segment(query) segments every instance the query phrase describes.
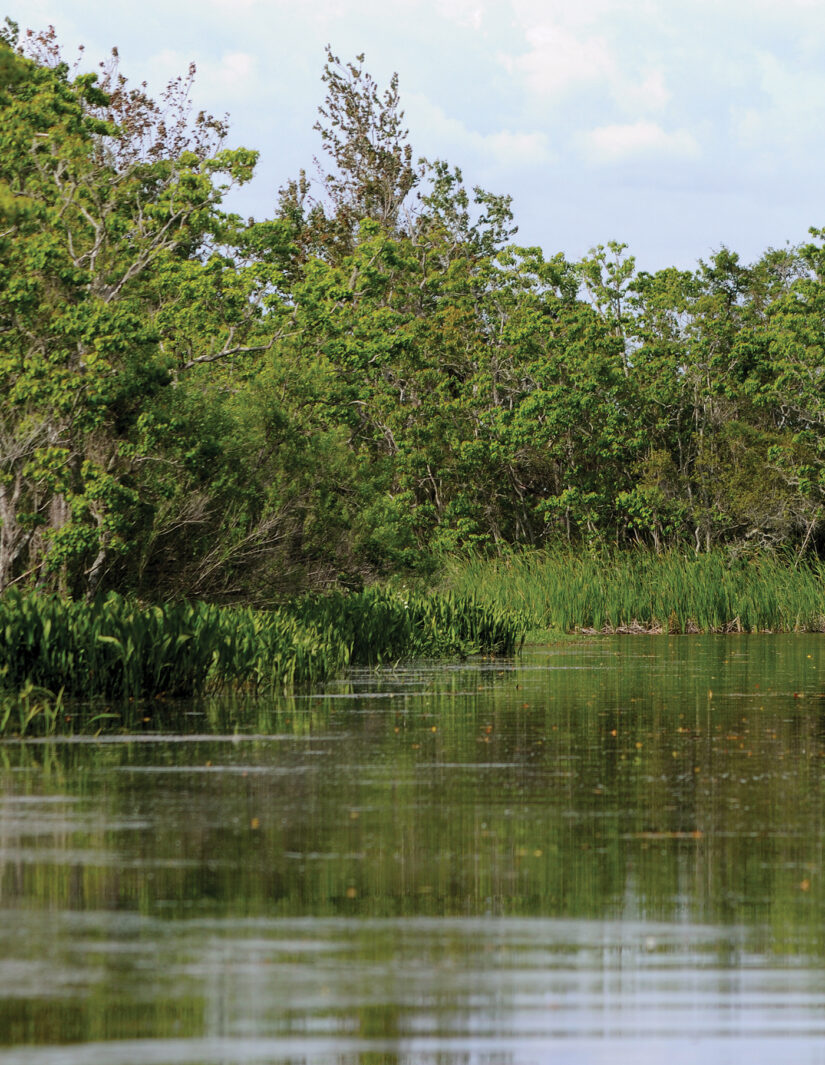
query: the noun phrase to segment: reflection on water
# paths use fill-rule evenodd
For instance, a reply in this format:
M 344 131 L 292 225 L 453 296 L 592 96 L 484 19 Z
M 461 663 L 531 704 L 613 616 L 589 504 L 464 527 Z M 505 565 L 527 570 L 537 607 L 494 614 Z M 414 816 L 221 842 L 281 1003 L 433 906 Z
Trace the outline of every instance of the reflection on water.
M 529 1062 L 777 1061 L 825 1062 L 825 886 L 822 867 L 825 749 L 825 660 L 821 636 L 602 639 L 528 652 L 523 659 L 356 674 L 319 692 L 259 705 L 154 706 L 141 733 L 0 745 L 0 1064 L 279 1062 L 346 1065 L 525 1065 Z

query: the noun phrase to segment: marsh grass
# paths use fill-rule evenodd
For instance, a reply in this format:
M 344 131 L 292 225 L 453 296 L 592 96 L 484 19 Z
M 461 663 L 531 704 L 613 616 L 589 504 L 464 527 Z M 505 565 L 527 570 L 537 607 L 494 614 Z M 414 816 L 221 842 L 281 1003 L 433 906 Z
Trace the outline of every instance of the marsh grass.
M 521 611 L 529 617 L 531 628 L 563 633 L 594 631 L 631 631 L 690 632 L 825 631 L 825 590 L 822 565 L 817 562 L 794 563 L 774 556 L 732 559 L 720 551 L 696 556 L 671 553 L 660 555 L 638 551 L 596 555 L 557 551 L 516 554 L 493 559 L 476 556 L 450 558 L 445 565 L 444 584 L 457 595 L 472 594 L 478 603 Z
M 472 653 L 513 654 L 527 627 L 527 619 L 493 605 L 480 605 L 470 596 L 408 594 L 375 588 L 357 594 L 310 598 L 270 611 L 192 603 L 143 606 L 113 594 L 90 604 L 10 591 L 0 599 L 0 687 L 6 692 L 0 711 L 0 730 L 18 729 L 24 720 L 42 716 L 65 696 L 76 699 L 137 700 L 161 695 L 176 698 L 230 690 L 264 692 L 317 682 L 341 672 L 349 665 L 363 665 L 423 656 L 465 656 Z M 34 692 L 61 694 L 48 699 L 32 702 Z M 40 708 L 29 718 L 32 706 Z
M 40 731 L 54 732 L 63 708 L 63 691 L 53 692 L 26 682 L 18 692 L 0 691 L 0 736 L 9 730 L 20 736 L 25 735 L 32 725 L 38 726 Z

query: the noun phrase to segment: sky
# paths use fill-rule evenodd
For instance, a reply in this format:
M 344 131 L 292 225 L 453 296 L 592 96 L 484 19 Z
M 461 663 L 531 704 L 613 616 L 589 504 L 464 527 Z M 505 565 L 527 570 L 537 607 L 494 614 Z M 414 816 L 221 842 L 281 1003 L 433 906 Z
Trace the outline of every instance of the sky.
M 311 173 L 320 144 L 313 127 L 324 93 L 321 78 L 327 43 L 344 61 L 365 52 L 365 68 L 384 86 L 396 71 L 414 154 L 460 166 L 467 183 L 512 196 L 519 243 L 576 258 L 611 240 L 624 241 L 642 269 L 691 268 L 724 245 L 751 262 L 768 248 L 803 242 L 810 226 L 825 226 L 825 4 L 820 0 L 452 0 L 141 0 L 7 0 L 7 14 L 25 28 L 55 26 L 69 56 L 82 41 L 89 68 L 117 45 L 124 74 L 156 91 L 194 60 L 198 69 L 195 105 L 231 117 L 231 142 L 260 150 L 259 168 L 251 185 L 234 194 L 231 206 L 245 215 L 272 216 L 279 189 L 303 167 Z

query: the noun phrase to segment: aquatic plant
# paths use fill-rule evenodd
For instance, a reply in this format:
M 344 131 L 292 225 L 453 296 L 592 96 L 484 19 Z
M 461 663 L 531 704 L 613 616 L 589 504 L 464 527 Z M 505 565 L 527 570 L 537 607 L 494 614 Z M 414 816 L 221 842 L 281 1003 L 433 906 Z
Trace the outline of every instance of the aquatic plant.
M 12 692 L 28 685 L 78 698 L 136 699 L 154 695 L 193 696 L 213 690 L 241 687 L 261 691 L 320 681 L 352 665 L 424 656 L 461 656 L 478 652 L 512 654 L 527 628 L 527 619 L 494 606 L 482 606 L 467 596 L 406 594 L 371 588 L 357 594 L 309 598 L 269 611 L 240 607 L 220 607 L 200 602 L 145 606 L 113 594 L 90 603 L 9 591 L 0 600 L 0 687 Z
M 56 693 L 37 686 L 27 681 L 19 691 L 0 691 L 0 734 L 11 730 L 21 737 L 27 732 L 32 723 L 36 721 L 41 731 L 54 732 L 63 706 L 63 689 Z
M 570 551 L 524 552 L 491 559 L 478 555 L 454 557 L 446 562 L 444 584 L 459 595 L 471 589 L 478 602 L 501 608 L 505 606 L 527 613 L 532 626 L 566 632 L 593 630 L 656 630 L 674 633 L 744 631 L 825 631 L 825 590 L 821 563 L 797 564 L 773 555 L 733 558 L 721 550 L 697 555 L 674 552 L 659 554 L 642 550 L 622 552 L 577 553 Z

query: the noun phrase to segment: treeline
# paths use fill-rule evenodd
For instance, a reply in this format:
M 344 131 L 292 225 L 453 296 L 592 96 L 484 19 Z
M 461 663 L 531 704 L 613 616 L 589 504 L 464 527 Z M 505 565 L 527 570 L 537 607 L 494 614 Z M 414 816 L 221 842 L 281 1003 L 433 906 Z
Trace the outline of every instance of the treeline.
M 772 251 L 750 266 L 724 247 L 692 271 L 639 272 L 622 244 L 609 243 L 578 263 L 515 244 L 509 198 L 466 187 L 460 171 L 443 161 L 416 161 L 403 124 L 397 78 L 383 91 L 365 71 L 363 57 L 346 64 L 329 52 L 323 74 L 326 96 L 318 120 L 323 168 L 313 183 L 302 173 L 279 192 L 271 219 L 246 221 L 222 207 L 227 189 L 252 177 L 257 153 L 226 147 L 227 123 L 190 108 L 193 71 L 171 83 L 157 102 L 120 75 L 116 54 L 95 73 L 78 73 L 62 60 L 53 31 L 20 35 L 9 22 L 0 49 L 0 585 L 31 585 L 77 596 L 110 588 L 148 598 L 192 597 L 260 602 L 307 588 L 354 586 L 391 572 L 427 572 L 443 552 L 555 544 L 665 547 L 818 553 L 825 528 L 825 231 L 811 231 L 811 243 Z

